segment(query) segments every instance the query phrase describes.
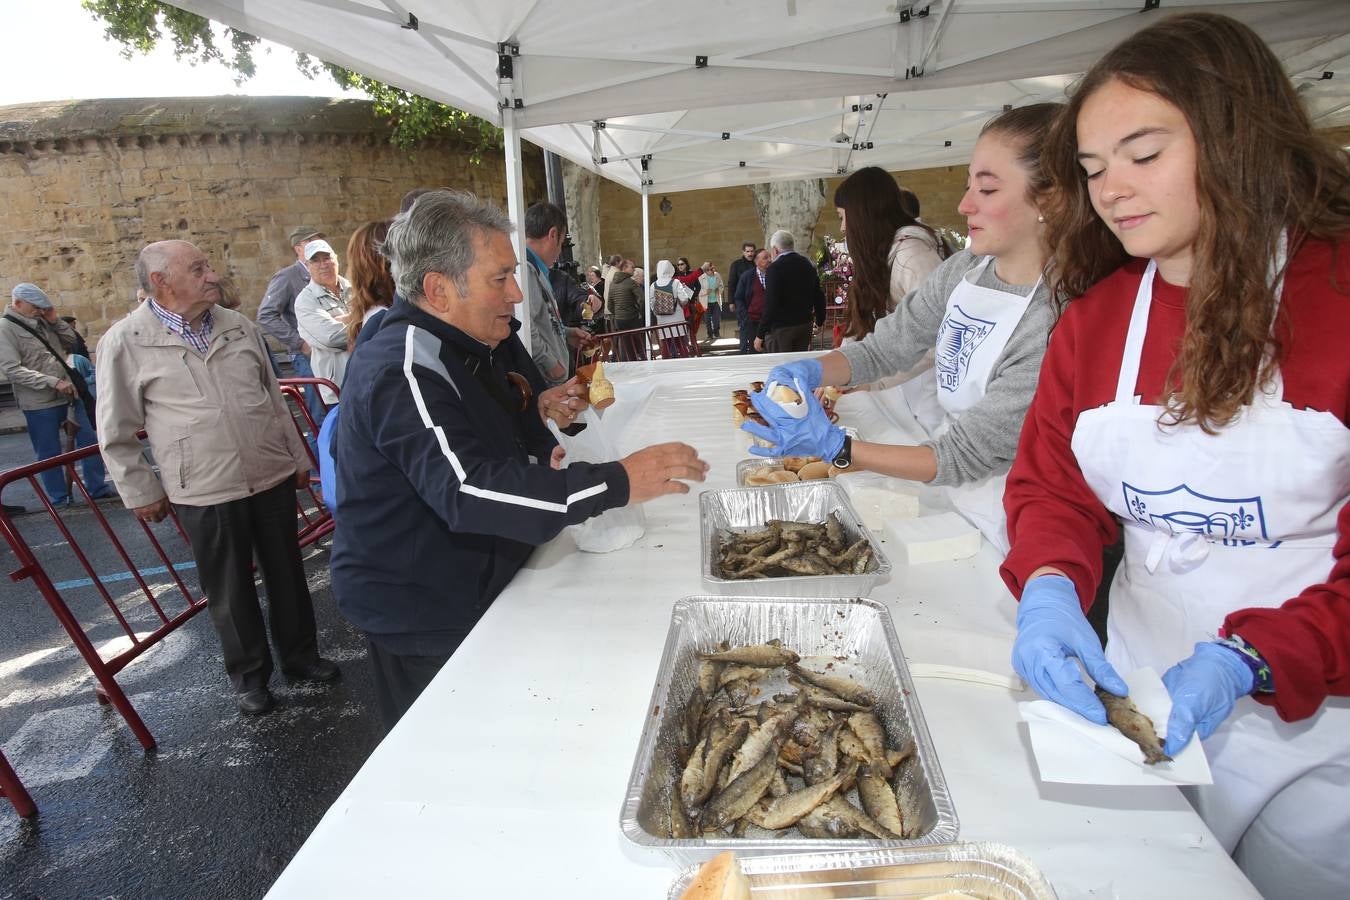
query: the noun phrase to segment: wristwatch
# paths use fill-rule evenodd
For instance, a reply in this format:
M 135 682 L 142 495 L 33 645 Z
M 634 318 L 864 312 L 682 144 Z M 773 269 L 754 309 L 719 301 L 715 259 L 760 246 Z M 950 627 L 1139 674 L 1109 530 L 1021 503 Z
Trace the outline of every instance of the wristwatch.
M 831 465 L 839 469 L 846 469 L 851 466 L 852 440 L 851 436 L 846 434 L 841 448 L 839 452 L 831 461 Z

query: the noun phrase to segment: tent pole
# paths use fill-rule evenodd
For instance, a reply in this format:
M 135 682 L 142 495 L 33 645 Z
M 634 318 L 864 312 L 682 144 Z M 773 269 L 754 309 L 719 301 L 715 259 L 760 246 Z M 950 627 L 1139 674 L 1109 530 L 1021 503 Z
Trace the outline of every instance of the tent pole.
M 517 276 L 518 283 L 522 283 L 525 276 L 523 267 L 528 264 L 526 256 L 524 218 L 523 177 L 521 158 L 521 144 L 519 132 L 514 122 L 514 110 L 506 107 L 502 112 L 504 139 L 507 197 L 507 213 L 516 228 L 513 238 L 518 263 Z M 522 305 L 517 307 L 516 317 L 522 323 L 518 335 L 528 351 L 532 349 L 529 309 L 520 309 Z
M 650 233 L 649 210 L 649 187 L 644 176 L 642 188 L 642 224 L 643 246 L 643 283 L 639 285 L 644 298 L 643 304 L 644 312 L 643 322 L 644 326 L 651 325 L 650 296 L 647 286 L 650 281 L 651 272 L 650 265 Z M 649 340 L 646 344 L 646 350 L 647 360 L 651 359 L 651 346 Z

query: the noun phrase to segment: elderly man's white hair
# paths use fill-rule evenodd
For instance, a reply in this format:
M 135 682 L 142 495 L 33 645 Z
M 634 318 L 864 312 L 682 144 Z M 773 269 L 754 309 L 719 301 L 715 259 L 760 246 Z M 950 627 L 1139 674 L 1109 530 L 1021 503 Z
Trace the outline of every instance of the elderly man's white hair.
M 774 232 L 771 237 L 769 242 L 771 247 L 781 252 L 795 249 L 795 237 L 789 232 L 781 229 Z

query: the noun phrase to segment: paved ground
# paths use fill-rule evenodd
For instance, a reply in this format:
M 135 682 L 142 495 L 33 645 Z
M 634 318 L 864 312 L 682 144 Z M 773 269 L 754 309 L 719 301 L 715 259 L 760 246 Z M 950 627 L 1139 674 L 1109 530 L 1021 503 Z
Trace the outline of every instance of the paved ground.
M 249 898 L 262 896 L 378 741 L 363 644 L 335 611 L 328 585 L 326 547 L 308 551 L 307 563 L 323 651 L 342 665 L 344 678 L 334 686 L 288 686 L 274 675 L 280 710 L 256 721 L 239 717 L 221 665 L 218 644 L 204 612 L 126 670 L 119 679 L 158 742 L 158 752 L 145 753 L 115 710 L 95 704 L 90 673 L 30 581 L 0 580 L 0 745 L 41 808 L 35 820 L 21 821 L 6 801 L 0 801 L 0 898 Z M 125 637 L 45 513 L 20 516 L 15 521 L 98 645 L 109 646 Z M 155 627 L 154 614 L 129 579 L 110 583 L 125 615 L 138 633 Z M 0 472 L 31 461 L 32 452 L 25 433 L 0 435 Z M 128 568 L 104 539 L 91 543 L 90 563 L 100 575 L 120 574 Z M 72 532 L 82 540 L 98 533 L 93 513 L 79 508 L 63 515 Z M 119 504 L 101 506 L 120 535 L 137 535 L 139 529 Z M 186 547 L 169 526 L 156 531 L 174 563 L 191 559 Z M 152 586 L 169 612 L 183 608 L 181 599 L 164 574 Z M 20 483 L 3 491 L 3 501 L 38 508 L 30 488 Z M 129 553 L 141 564 L 155 563 L 145 538 L 128 541 Z M 16 566 L 12 551 L 0 540 L 0 567 L 5 575 Z

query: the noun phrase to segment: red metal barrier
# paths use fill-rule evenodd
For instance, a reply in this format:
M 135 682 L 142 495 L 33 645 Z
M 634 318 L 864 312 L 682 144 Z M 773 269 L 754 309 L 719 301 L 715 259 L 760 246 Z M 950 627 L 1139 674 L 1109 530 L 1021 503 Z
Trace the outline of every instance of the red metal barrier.
M 336 396 L 340 396 L 340 390 L 335 383 L 327 379 L 315 377 L 297 377 L 278 380 L 282 393 L 291 408 L 293 422 L 310 456 L 312 471 L 318 473 L 320 464 L 313 441 L 317 441 L 319 429 L 307 405 L 303 388 L 317 391 L 319 385 L 329 389 Z M 299 518 L 303 522 L 298 531 L 299 543 L 302 548 L 323 538 L 333 531 L 335 524 L 330 511 L 324 502 L 320 491 L 316 490 L 317 479 L 312 478 L 307 490 L 315 508 L 312 514 L 297 497 L 297 509 Z M 324 402 L 325 410 L 335 405 Z
M 156 742 L 115 678 L 120 671 L 206 606 L 206 597 L 193 597 L 151 526 L 130 515 L 161 564 L 154 572 L 166 574 L 183 599 L 182 611 L 166 612 L 160 596 L 146 583 L 147 568 L 140 566 L 76 474 L 75 464 L 100 452 L 96 444 L 0 474 L 0 496 L 10 484 L 26 480 L 75 559 L 132 646 L 104 660 L 81 623 L 39 559 L 16 521 L 0 510 L 0 531 L 20 563 L 10 577 L 17 582 L 29 578 L 51 609 L 95 677 L 98 702 L 115 706 L 146 751 L 155 748 Z M 138 636 L 91 561 L 80 541 L 39 483 L 41 473 L 62 468 L 71 484 L 72 507 L 83 503 L 127 570 L 120 578 L 131 577 L 159 623 L 150 633 Z M 312 484 L 308 489 L 314 504 L 312 511 L 297 497 L 298 529 L 302 546 L 315 542 L 333 530 L 332 517 Z M 302 386 L 323 385 L 338 393 L 335 384 L 322 378 L 283 379 L 281 389 L 293 410 L 293 423 L 303 439 L 319 431 L 304 403 Z M 21 811 L 32 808 L 32 802 L 13 770 L 0 758 L 0 790 Z M 188 551 L 191 546 L 171 504 L 168 520 Z M 21 519 L 29 532 L 48 520 L 31 514 Z M 305 444 L 315 470 L 319 462 L 307 438 Z
M 193 598 L 150 525 L 132 516 L 181 595 L 185 608 L 171 615 L 166 612 L 159 597 L 147 585 L 144 574 L 74 471 L 74 464 L 100 452 L 96 444 L 0 474 L 0 496 L 10 483 L 26 480 L 64 540 L 132 645 L 104 661 L 13 519 L 0 510 L 0 529 L 20 564 L 10 575 L 14 582 L 30 579 L 56 616 L 96 678 L 96 694 L 100 703 L 112 703 L 145 749 L 155 749 L 155 740 L 115 679 L 118 672 L 206 606 L 206 597 Z M 39 484 L 39 474 L 52 469 L 64 469 L 71 479 L 73 506 L 82 499 L 160 623 L 150 634 L 138 637 L 81 545 Z M 187 539 L 170 505 L 169 519 L 186 546 Z M 30 524 L 39 517 L 28 516 L 24 521 Z
M 700 348 L 691 329 L 691 324 L 687 320 L 677 323 L 604 333 L 580 345 L 576 354 L 577 366 L 598 360 L 607 362 L 646 360 L 650 351 L 652 358 L 685 358 L 700 355 Z
M 22 817 L 29 817 L 34 815 L 37 810 L 35 804 L 14 770 L 10 765 L 4 755 L 0 751 L 0 796 L 9 799 L 18 814 Z

